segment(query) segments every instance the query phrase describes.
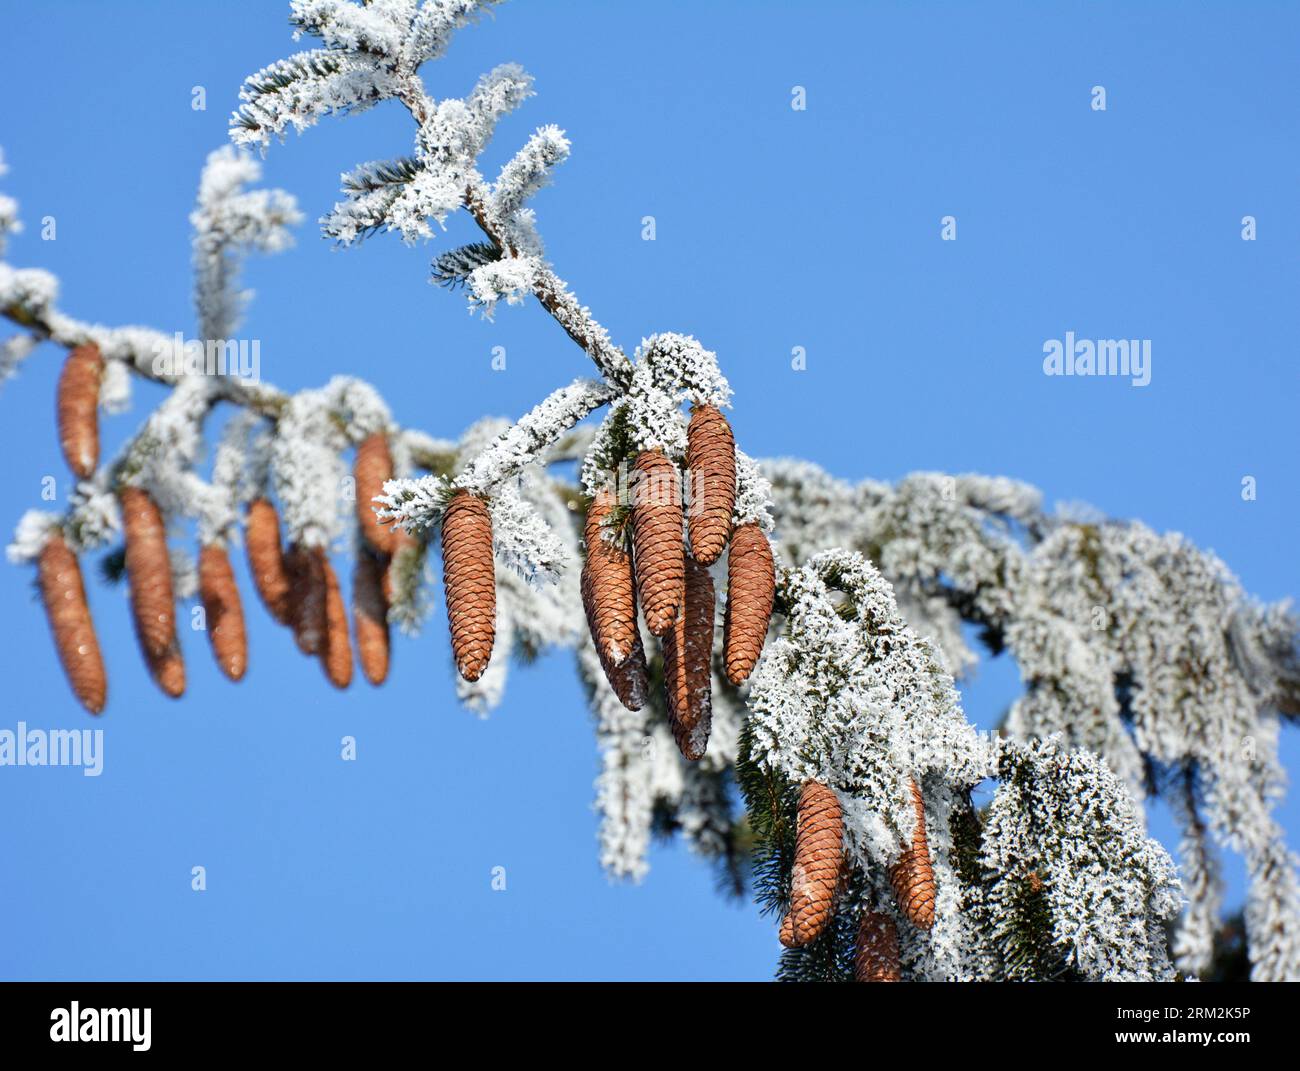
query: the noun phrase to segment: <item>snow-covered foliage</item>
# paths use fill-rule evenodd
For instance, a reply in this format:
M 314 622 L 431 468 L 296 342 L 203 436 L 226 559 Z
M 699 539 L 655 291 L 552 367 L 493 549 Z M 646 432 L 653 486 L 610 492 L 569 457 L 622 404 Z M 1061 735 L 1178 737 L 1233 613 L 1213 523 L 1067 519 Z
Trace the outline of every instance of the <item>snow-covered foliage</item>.
M 39 341 L 31 334 L 17 334 L 0 341 L 0 385 L 16 374 L 22 363 L 30 356 Z
M 580 421 L 612 399 L 614 393 L 605 384 L 589 380 L 579 380 L 554 392 L 507 429 L 466 466 L 455 482 L 457 487 L 484 494 L 514 476 L 543 455 Z
M 492 206 L 495 213 L 504 218 L 513 218 L 526 202 L 550 180 L 552 169 L 567 158 L 571 145 L 559 127 L 547 125 L 537 130 L 517 153 L 501 170 L 493 187 Z
M 0 308 L 28 309 L 34 315 L 47 311 L 58 298 L 58 283 L 56 277 L 42 269 L 15 269 L 8 265 L 0 263 Z
M 1000 749 L 997 774 L 1002 781 L 984 819 L 981 863 L 987 872 L 979 912 L 988 918 L 995 940 L 1014 948 L 1033 923 L 1026 917 L 1039 907 L 1051 916 L 1051 950 L 1060 956 L 1060 968 L 1089 981 L 1173 980 L 1174 970 L 1168 956 L 1165 924 L 1177 914 L 1183 902 L 1173 863 L 1164 849 L 1144 834 L 1140 816 L 1125 786 L 1098 756 L 1084 750 L 1068 751 L 1056 737 L 1025 743 L 1006 741 Z M 1041 977 L 1041 964 L 1029 962 L 1047 950 L 1036 949 L 1024 959 L 1010 956 L 1005 976 L 1015 980 Z
M 272 448 L 272 477 L 290 542 L 310 546 L 327 546 L 343 532 L 343 513 L 348 503 L 345 492 L 348 469 L 342 455 L 346 437 L 333 418 L 337 381 L 326 388 L 300 392 L 292 397 L 279 418 Z
M 494 532 L 500 533 L 494 537 L 496 553 L 501 562 L 525 580 L 534 583 L 554 583 L 565 568 L 574 564 L 560 537 L 542 518 L 535 506 L 523 495 L 517 483 L 501 485 L 489 504 Z
M 6 240 L 8 235 L 21 232 L 22 226 L 18 214 L 18 205 L 15 199 L 4 194 L 0 194 L 0 257 L 6 252 Z M 3 151 L 0 149 L 0 178 L 8 172 L 8 167 L 4 160 Z
M 1017 659 L 1026 689 L 1008 713 L 1005 729 L 1018 740 L 1055 735 L 1102 756 L 1138 801 L 1151 794 L 1169 798 L 1183 825 L 1182 853 L 1190 900 L 1176 939 L 1180 967 L 1191 974 L 1206 969 L 1219 901 L 1215 845 L 1243 854 L 1252 879 L 1246 913 L 1256 978 L 1300 978 L 1300 911 L 1295 864 L 1271 810 L 1286 780 L 1277 753 L 1280 719 L 1295 717 L 1300 700 L 1295 621 L 1287 605 L 1261 606 L 1247 598 L 1223 563 L 1176 535 L 1160 536 L 1140 524 L 1044 513 L 1039 492 L 1025 484 L 983 477 L 913 474 L 892 487 L 872 480 L 852 486 L 803 461 L 776 461 L 761 465 L 774 490 L 778 553 L 788 564 L 802 563 L 828 542 L 857 550 L 879 564 L 915 632 L 929 636 L 950 672 L 961 674 L 979 662 L 962 629 L 973 624 L 991 653 L 1007 650 Z
M 764 532 L 771 533 L 774 526 L 773 514 L 773 494 L 771 484 L 756 462 L 737 447 L 736 456 L 737 482 L 735 503 L 733 511 L 733 524 L 737 526 L 749 523 L 757 523 Z
M 992 772 L 990 747 L 964 719 L 954 686 L 927 643 L 914 635 L 899 616 L 889 584 L 861 554 L 828 550 L 786 574 L 777 595 L 786 608 L 786 632 L 769 643 L 754 674 L 749 698 L 754 738 L 753 756 L 796 783 L 815 779 L 838 792 L 845 812 L 846 840 L 859 866 L 886 866 L 894 861 L 916 825 L 907 782 L 934 774 L 963 785 L 977 784 Z
M 599 862 L 609 876 L 640 881 L 650 870 L 647 859 L 651 838 L 654 799 L 651 790 L 649 751 L 655 742 L 646 735 L 645 716 L 641 711 L 631 711 L 618 699 L 607 681 L 591 638 L 585 636 L 579 647 L 577 661 L 594 719 L 601 769 L 596 781 L 596 809 L 600 816 L 599 841 Z
M 1102 754 L 1139 795 L 1146 788 L 1182 795 L 1180 808 L 1191 873 L 1207 898 L 1214 883 L 1205 871 L 1213 865 L 1205 834 L 1245 857 L 1251 877 L 1246 924 L 1252 949 L 1285 977 L 1300 977 L 1300 897 L 1294 865 L 1275 865 L 1289 854 L 1271 811 L 1285 784 L 1285 773 L 1278 758 L 1279 704 L 1294 686 L 1294 653 L 1288 648 L 1294 628 L 1283 607 L 1261 608 L 1245 599 L 1236 581 L 1217 558 L 1194 547 L 1179 535 L 1160 536 L 1138 523 L 1089 525 L 1064 524 L 1034 548 L 1016 597 L 1029 611 L 1007 628 L 1008 641 L 1031 687 L 1012 709 L 1007 727 L 1021 739 L 1058 731 Z M 1206 964 L 1204 934 L 1180 938 L 1183 965 L 1193 969 Z M 1205 929 L 1197 908 L 1187 915 L 1192 930 Z
M 787 572 L 778 592 L 786 617 L 786 631 L 769 644 L 752 682 L 749 761 L 793 787 L 814 780 L 834 790 L 843 812 L 846 861 L 852 871 L 845 897 L 848 915 L 867 910 L 898 916 L 887 875 L 914 834 L 917 820 L 908 785 L 914 782 L 922 792 L 937 904 L 934 925 L 926 931 L 897 920 L 906 976 L 918 979 L 993 979 L 1065 975 L 1091 980 L 1172 979 L 1163 926 L 1181 904 L 1174 868 L 1163 849 L 1146 837 L 1131 795 L 1098 757 L 1086 752 L 1071 753 L 1058 743 L 1020 745 L 979 734 L 965 721 L 953 685 L 930 646 L 903 624 L 887 581 L 858 553 L 835 551 L 815 554 L 804 566 Z M 992 775 L 1002 781 L 983 822 L 975 818 L 967 797 L 971 788 Z M 954 819 L 964 812 L 975 823 L 974 843 L 959 847 L 953 835 Z M 807 953 L 797 950 L 786 955 L 782 970 L 796 976 Z
M 269 189 L 243 190 L 244 185 L 260 180 L 262 166 L 250 156 L 228 145 L 209 154 L 200 181 L 197 205 L 191 214 L 196 303 L 201 340 L 227 339 L 233 334 L 251 294 L 236 288 L 236 276 L 242 253 L 247 250 L 275 253 L 287 248 L 293 242 L 288 228 L 302 220 L 293 197 L 281 190 Z
M 32 509 L 25 512 L 17 524 L 12 541 L 6 548 L 6 556 L 12 564 L 29 564 L 38 558 L 51 532 L 58 527 L 61 518 L 53 512 Z
M 660 334 L 644 340 L 636 352 L 636 362 L 630 386 L 620 407 L 632 445 L 638 450 L 661 449 L 670 458 L 679 462 L 685 458 L 687 422 L 682 403 L 729 405 L 732 390 L 718 367 L 716 355 L 706 350 L 692 337 L 673 334 Z
M 238 536 L 242 509 L 267 486 L 270 461 L 270 437 L 262 420 L 254 413 L 242 411 L 230 419 L 217 446 L 212 469 L 212 493 L 207 507 L 199 517 L 199 541 L 201 545 L 224 544 Z
M 831 550 L 786 573 L 777 593 L 787 616 L 785 634 L 770 642 L 752 679 L 749 759 L 795 786 L 814 780 L 834 790 L 843 812 L 846 860 L 864 888 L 856 909 L 893 911 L 884 876 L 913 838 L 917 820 L 909 787 L 913 782 L 922 788 L 934 833 L 929 842 L 939 902 L 935 925 L 928 933 L 902 926 L 904 957 L 914 978 L 976 978 L 982 975 L 980 945 L 962 911 L 963 897 L 945 834 L 952 799 L 993 772 L 994 745 L 965 722 L 952 682 L 927 644 L 914 635 L 899 616 L 889 584 L 861 554 Z

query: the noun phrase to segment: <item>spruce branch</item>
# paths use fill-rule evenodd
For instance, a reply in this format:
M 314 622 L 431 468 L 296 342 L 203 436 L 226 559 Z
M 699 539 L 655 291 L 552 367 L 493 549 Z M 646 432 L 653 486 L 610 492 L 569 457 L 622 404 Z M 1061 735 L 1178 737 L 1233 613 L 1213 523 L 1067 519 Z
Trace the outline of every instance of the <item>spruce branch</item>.
M 529 659 L 548 645 L 573 648 L 597 722 L 601 861 L 613 875 L 641 878 L 651 832 L 677 832 L 736 886 L 752 858 L 754 886 L 765 909 L 785 911 L 791 901 L 798 787 L 813 779 L 835 795 L 844 816 L 846 870 L 829 927 L 781 962 L 782 977 L 851 978 L 857 920 L 867 912 L 897 929 L 901 972 L 908 978 L 1172 977 L 1165 931 L 1178 894 L 1169 860 L 1144 834 L 1134 798 L 1183 792 L 1190 912 L 1175 946 L 1187 971 L 1209 962 L 1206 934 L 1218 909 L 1210 841 L 1243 853 L 1252 878 L 1244 923 L 1256 978 L 1300 977 L 1300 896 L 1294 862 L 1271 811 L 1282 781 L 1276 724 L 1300 708 L 1294 618 L 1286 608 L 1257 606 L 1213 555 L 1137 524 L 1044 515 L 1038 491 L 1011 480 L 917 472 L 896 484 L 845 484 L 804 461 L 757 462 L 736 450 L 733 524 L 776 534 L 778 613 L 761 663 L 742 693 L 723 685 L 720 653 L 698 658 L 682 681 L 713 696 L 713 739 L 697 762 L 680 757 L 663 697 L 665 658 L 647 636 L 640 684 L 619 694 L 584 628 L 576 569 L 586 497 L 648 452 L 673 471 L 691 449 L 683 404 L 719 408 L 731 394 L 714 355 L 688 335 L 654 334 L 629 359 L 547 263 L 528 202 L 570 148 L 559 128 L 542 127 L 489 184 L 477 162 L 499 119 L 533 93 L 531 78 L 512 64 L 490 71 L 466 97 L 434 101 L 416 72 L 485 6 L 468 0 L 295 1 L 294 23 L 327 46 L 271 65 L 246 80 L 230 136 L 245 145 L 395 98 L 417 124 L 412 154 L 356 167 L 322 230 L 344 244 L 386 228 L 413 242 L 465 207 L 486 239 L 437 256 L 432 277 L 487 311 L 531 294 L 594 363 L 602 379 L 562 386 L 517 422 L 481 420 L 454 443 L 398 426 L 374 388 L 346 375 L 295 394 L 233 376 L 201 376 L 157 357 L 176 353 L 161 332 L 85 324 L 62 313 L 53 276 L 0 263 L 0 310 L 21 329 L 0 357 L 0 377 L 43 339 L 68 347 L 94 342 L 105 361 L 99 402 L 107 410 L 133 375 L 173 388 L 119 455 L 76 486 L 67 515 L 28 512 L 9 551 L 14 561 L 39 561 L 57 539 L 67 552 L 112 544 L 123 527 L 119 492 L 140 489 L 163 516 L 194 517 L 204 547 L 236 539 L 245 503 L 274 495 L 302 587 L 328 594 L 306 575 L 356 519 L 333 492 L 347 476 L 346 453 L 371 436 L 383 436 L 394 470 L 378 502 L 403 535 L 382 576 L 388 623 L 415 629 L 428 611 L 427 540 L 455 498 L 474 512 L 468 543 L 451 552 L 473 564 L 471 609 L 499 635 L 457 690 L 465 704 L 482 713 L 501 699 L 511 650 Z M 234 281 L 243 254 L 281 249 L 296 211 L 287 195 L 239 189 L 256 172 L 247 157 L 214 153 L 195 214 L 196 301 L 204 336 L 227 332 L 244 305 Z M 1005 720 L 1006 742 L 977 734 L 965 720 L 952 682 L 978 660 L 962 632 L 971 623 L 1017 658 L 1028 686 Z M 898 904 L 888 874 L 907 850 L 930 856 L 935 902 L 933 925 Z M 194 472 L 209 414 L 222 402 L 240 409 L 208 482 Z M 982 818 L 970 806 L 970 787 L 988 775 L 1002 783 Z M 0 199 L 0 242 L 17 231 L 16 205 Z M 631 507 L 611 510 L 610 536 L 638 526 Z M 166 570 L 183 598 L 193 569 L 179 561 Z M 733 775 L 748 804 L 743 823 L 730 810 Z M 581 489 L 551 466 L 581 460 Z M 607 405 L 599 430 L 580 423 Z M 1224 741 L 1258 742 L 1249 756 Z
M 469 244 L 439 255 L 434 261 L 432 267 L 432 277 L 434 282 L 453 291 L 468 284 L 469 276 L 477 269 L 501 258 L 502 251 L 489 241 Z

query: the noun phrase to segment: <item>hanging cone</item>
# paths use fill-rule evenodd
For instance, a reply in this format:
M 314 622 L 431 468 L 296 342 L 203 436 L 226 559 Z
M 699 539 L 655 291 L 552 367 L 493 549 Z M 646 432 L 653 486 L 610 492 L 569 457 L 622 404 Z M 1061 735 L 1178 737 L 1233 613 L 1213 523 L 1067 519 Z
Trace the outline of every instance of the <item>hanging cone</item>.
M 327 677 L 336 688 L 345 689 L 350 685 L 353 672 L 352 653 L 348 631 L 346 608 L 336 574 L 328 557 L 322 548 L 321 559 L 325 591 L 325 620 L 326 626 L 321 657 Z
M 640 452 L 634 464 L 636 476 L 632 492 L 632 516 L 635 568 L 639 598 L 648 628 L 655 636 L 663 636 L 674 624 L 684 596 L 684 552 L 682 538 L 683 515 L 677 469 L 659 450 Z
M 799 799 L 795 855 L 792 873 L 790 916 L 792 920 L 791 935 L 795 947 L 805 945 L 819 936 L 830 920 L 843 857 L 843 825 L 840 805 L 833 791 L 818 782 L 809 780 L 803 785 Z
M 361 667 L 367 680 L 374 685 L 381 685 L 388 675 L 390 656 L 390 634 L 387 620 L 388 602 L 384 592 L 385 567 L 373 553 L 362 546 L 358 548 L 353 574 L 353 587 L 352 600 L 354 628 Z
M 898 937 L 894 921 L 887 914 L 871 911 L 864 911 L 861 916 L 855 945 L 854 966 L 855 982 L 896 982 L 901 980 L 901 970 Z
M 761 654 L 768 630 L 775 592 L 775 572 L 772 552 L 766 536 L 756 523 L 748 523 L 737 528 L 733 534 L 728 559 L 728 592 L 724 622 L 724 656 L 727 678 L 735 686 L 749 678 Z
M 936 893 L 932 865 L 928 849 L 923 798 L 917 782 L 912 778 L 909 785 L 916 817 L 916 825 L 911 844 L 903 852 L 898 862 L 891 868 L 890 876 L 897 903 L 907 919 L 920 929 L 929 929 L 934 923 Z
M 256 588 L 263 603 L 275 619 L 283 624 L 290 624 L 291 582 L 282 551 L 278 516 L 274 507 L 267 499 L 258 497 L 249 504 L 246 520 L 246 540 L 250 570 Z
M 386 435 L 382 432 L 373 432 L 357 448 L 354 463 L 354 475 L 357 521 L 365 540 L 373 549 L 387 555 L 393 552 L 393 527 L 380 522 L 375 512 L 374 497 L 383 492 L 383 483 L 393 477 L 393 463 Z
M 101 713 L 106 701 L 106 675 L 86 596 L 78 559 L 68 546 L 61 532 L 56 531 L 49 536 L 38 558 L 39 586 L 60 660 L 73 691 L 83 706 L 93 714 Z
M 614 493 L 602 489 L 594 498 L 586 514 L 584 537 L 586 553 L 581 576 L 581 588 L 584 607 L 592 637 L 603 660 L 614 666 L 620 666 L 631 653 L 638 640 L 637 609 L 631 556 L 621 535 L 617 544 L 606 538 L 605 523 L 615 507 Z
M 788 948 L 794 948 L 798 946 L 794 943 L 793 931 L 793 921 L 791 915 L 788 913 L 782 918 L 779 929 L 779 940 L 782 945 Z
M 453 652 L 458 671 L 469 683 L 478 680 L 489 662 L 495 637 L 495 575 L 491 520 L 487 505 L 482 499 L 465 491 L 458 491 L 448 504 L 442 522 L 443 571 Z
M 97 344 L 87 343 L 72 349 L 65 362 L 58 382 L 56 411 L 61 447 L 69 468 L 80 480 L 89 478 L 97 467 L 99 454 L 98 397 L 103 367 L 103 360 Z
M 125 555 L 134 623 L 138 641 L 154 679 L 166 694 L 174 698 L 183 694 L 185 683 L 184 665 L 177 638 L 171 567 L 164 522 L 158 506 L 145 491 L 137 487 L 126 486 L 119 491 L 125 535 Z
M 686 461 L 690 480 L 690 506 L 688 516 L 690 548 L 697 561 L 704 566 L 712 565 L 721 555 L 730 536 L 735 498 L 736 476 L 734 436 L 726 417 L 713 404 L 694 407 L 689 424 Z
M 634 711 L 642 709 L 648 694 L 648 673 L 646 657 L 637 621 L 637 608 L 631 558 L 624 545 L 615 545 L 602 537 L 602 524 L 614 507 L 614 494 L 602 489 L 593 500 L 587 512 L 584 534 L 586 551 L 581 580 L 582 599 L 594 646 L 609 684 L 625 707 Z
M 326 561 L 324 547 L 307 548 L 294 544 L 284 558 L 287 573 L 291 580 L 290 617 L 296 643 L 303 654 L 314 656 L 323 653 L 328 622 L 326 605 L 328 596 L 325 568 Z
M 199 562 L 200 597 L 205 611 L 206 625 L 213 652 L 220 670 L 232 681 L 240 681 L 245 674 L 247 661 L 247 642 L 241 600 L 226 549 L 217 543 L 201 547 Z
M 695 761 L 704 756 L 711 726 L 711 662 L 714 625 L 714 588 L 708 569 L 686 555 L 685 604 L 682 612 L 662 642 L 665 686 L 670 725 L 682 755 L 688 760 Z

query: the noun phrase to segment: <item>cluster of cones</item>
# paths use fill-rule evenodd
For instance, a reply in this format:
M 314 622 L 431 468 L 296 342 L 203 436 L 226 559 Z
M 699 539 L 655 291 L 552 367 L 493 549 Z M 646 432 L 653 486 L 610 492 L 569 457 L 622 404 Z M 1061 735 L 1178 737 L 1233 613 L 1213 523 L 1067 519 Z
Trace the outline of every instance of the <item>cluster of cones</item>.
M 767 538 L 756 523 L 732 527 L 736 476 L 734 439 L 726 418 L 715 406 L 696 406 L 688 428 L 687 463 L 691 508 L 685 511 L 678 468 L 658 450 L 643 451 L 635 460 L 638 483 L 630 513 L 631 533 L 606 531 L 618 504 L 612 491 L 598 493 L 587 515 L 582 595 L 591 632 L 609 681 L 624 704 L 637 711 L 648 697 L 647 661 L 638 624 L 638 603 L 650 632 L 661 639 L 668 712 L 682 755 L 694 761 L 704 754 L 710 728 L 711 682 L 715 595 L 709 568 L 730 547 L 724 645 L 726 676 L 735 685 L 748 678 L 762 651 L 774 600 L 774 564 Z M 250 571 L 261 600 L 275 619 L 291 628 L 302 652 L 320 659 L 328 679 L 340 689 L 349 686 L 354 671 L 347 613 L 337 576 L 324 546 L 282 545 L 279 518 L 271 500 L 259 496 L 248 505 L 246 540 Z M 380 685 L 387 677 L 390 658 L 389 615 L 396 564 L 417 546 L 413 535 L 378 521 L 371 502 L 394 472 L 387 437 L 375 431 L 358 446 L 354 467 L 359 538 L 352 590 L 352 617 L 361 667 L 369 682 Z M 490 513 L 485 499 L 461 489 L 449 501 L 440 526 L 448 615 L 455 665 L 466 681 L 477 681 L 489 663 L 495 639 L 495 564 Z M 136 635 L 153 679 L 168 696 L 183 695 L 187 675 L 177 636 L 175 600 L 164 516 L 146 489 L 125 484 L 118 490 L 125 535 L 125 563 Z M 106 701 L 106 678 L 77 556 L 58 530 L 50 534 L 39 558 L 39 583 L 65 672 L 83 706 L 98 714 Z M 97 346 L 89 343 L 71 350 L 58 385 L 57 416 L 63 454 L 78 479 L 90 478 L 99 464 L 98 394 L 104 363 Z M 200 548 L 199 585 L 211 647 L 223 674 L 238 682 L 248 668 L 244 611 L 225 545 L 213 542 Z
M 648 694 L 647 661 L 638 623 L 638 606 L 649 631 L 661 641 L 667 706 L 672 732 L 684 758 L 697 761 L 705 752 L 710 728 L 715 597 L 710 568 L 730 545 L 723 657 L 729 682 L 739 685 L 751 674 L 761 652 L 773 606 L 775 579 L 772 553 L 763 530 L 753 522 L 733 528 L 736 476 L 734 437 L 725 416 L 713 405 L 695 406 L 688 426 L 687 468 L 690 508 L 685 511 L 677 467 L 659 450 L 644 450 L 635 458 L 629 517 L 632 539 L 618 522 L 620 505 L 614 490 L 602 489 L 591 502 L 586 517 L 582 596 L 590 631 L 606 677 L 623 704 L 634 711 L 642 708 Z
M 282 545 L 278 513 L 270 500 L 262 496 L 250 502 L 245 522 L 250 571 L 260 598 L 275 619 L 291 628 L 302 652 L 320 659 L 328 680 L 341 689 L 351 684 L 353 664 L 348 617 L 337 576 L 324 546 Z M 352 616 L 360 665 L 366 678 L 376 686 L 387 678 L 390 660 L 389 608 L 392 601 L 395 568 L 405 556 L 417 552 L 413 535 L 378 521 L 371 502 L 394 472 L 386 435 L 376 431 L 359 444 L 353 464 L 359 539 L 353 579 Z M 126 569 L 136 634 L 151 675 L 166 694 L 178 698 L 185 690 L 185 667 L 177 637 L 171 566 L 162 511 L 144 488 L 124 485 L 118 492 L 124 521 Z M 495 585 L 491 522 L 486 502 L 462 490 L 453 497 L 443 519 L 442 538 L 448 611 L 457 670 L 469 681 L 478 680 L 490 659 L 495 633 Z M 39 584 L 64 670 L 80 702 L 96 714 L 106 703 L 106 677 L 78 559 L 59 530 L 50 533 L 38 560 Z M 93 342 L 71 350 L 58 385 L 57 418 L 61 446 L 68 465 L 79 480 L 91 477 L 99 463 L 98 393 L 105 362 Z M 232 680 L 241 680 L 247 668 L 247 641 L 242 605 L 226 548 L 217 542 L 200 548 L 199 585 L 210 641 L 221 671 Z
M 250 503 L 245 523 L 250 572 L 261 599 L 275 619 L 291 627 L 301 651 L 320 658 L 328 680 L 341 689 L 351 684 L 353 665 L 347 613 L 336 575 L 324 547 L 295 544 L 283 551 L 275 505 L 262 496 Z M 125 484 L 118 489 L 125 540 L 125 567 L 136 637 L 152 677 L 166 695 L 177 698 L 185 691 L 186 671 L 178 639 L 171 563 L 162 511 L 145 489 Z M 358 524 L 361 535 L 353 578 L 352 611 L 360 664 L 367 679 L 376 686 L 387 678 L 390 656 L 388 619 L 394 560 L 415 550 L 416 539 L 404 531 L 379 524 L 370 502 L 392 475 L 392 460 L 385 434 L 376 431 L 358 447 L 354 466 Z M 103 711 L 107 694 L 106 675 L 78 559 L 60 529 L 50 532 L 38 558 L 38 584 L 64 670 L 79 701 L 93 714 Z M 91 477 L 99 464 L 98 394 L 104 359 L 94 343 L 76 347 L 69 354 L 58 384 L 57 419 L 61 447 L 70 469 L 79 480 Z M 247 638 L 243 608 L 226 546 L 218 542 L 199 547 L 199 590 L 208 636 L 219 668 L 231 681 L 241 681 L 247 669 Z
M 292 629 L 297 646 L 306 655 L 319 658 L 327 678 L 338 688 L 347 688 L 352 681 L 353 665 L 347 613 L 339 582 L 325 547 L 293 543 L 286 552 L 282 547 L 278 515 L 271 501 L 261 496 L 250 503 L 246 519 L 246 539 L 250 572 L 259 596 L 274 618 Z M 367 680 L 376 685 L 386 681 L 390 663 L 389 607 L 391 603 L 394 562 L 417 543 L 409 533 L 380 524 L 370 503 L 394 472 L 386 435 L 375 431 L 358 446 L 353 464 L 359 536 L 352 580 L 352 622 L 361 669 Z
M 799 799 L 790 907 L 778 931 L 783 946 L 797 948 L 816 940 L 832 921 L 837 897 L 844 887 L 846 872 L 843 845 L 843 818 L 837 796 L 827 787 L 811 779 L 802 786 Z M 936 892 L 926 832 L 924 805 L 919 787 L 913 779 L 909 784 L 916 820 L 914 835 L 889 873 L 898 909 L 911 924 L 921 929 L 930 929 L 934 924 Z M 901 976 L 898 935 L 894 919 L 881 911 L 862 911 L 856 935 L 854 968 L 857 981 L 898 981 Z
M 125 536 L 125 562 L 137 639 L 152 676 L 166 694 L 177 698 L 185 689 L 185 667 L 177 638 L 171 565 L 162 513 L 146 491 L 134 486 L 122 486 L 118 492 Z M 38 560 L 39 584 L 62 663 L 77 697 L 93 713 L 103 711 L 107 692 L 106 676 L 77 558 L 59 530 L 49 535 Z M 60 444 L 69 468 L 79 480 L 92 477 L 99 463 L 98 395 L 105 364 L 97 344 L 87 343 L 70 350 L 58 383 L 56 413 Z M 199 581 L 209 635 L 221 671 L 233 680 L 241 680 L 247 665 L 247 644 L 241 605 L 227 553 L 223 545 L 213 544 L 200 548 Z

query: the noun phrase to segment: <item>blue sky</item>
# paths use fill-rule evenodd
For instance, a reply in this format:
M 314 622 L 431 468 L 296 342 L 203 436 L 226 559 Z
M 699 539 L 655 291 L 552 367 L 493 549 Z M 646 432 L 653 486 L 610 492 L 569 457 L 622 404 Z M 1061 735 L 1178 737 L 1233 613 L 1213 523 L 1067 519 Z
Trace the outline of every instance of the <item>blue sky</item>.
M 718 353 L 735 389 L 736 436 L 751 455 L 809 457 L 841 477 L 895 479 L 912 470 L 976 471 L 1024 478 L 1054 500 L 1081 500 L 1215 548 L 1253 593 L 1270 600 L 1296 594 L 1300 505 L 1293 314 L 1300 232 L 1297 13 L 1285 5 L 1054 5 L 517 2 L 459 36 L 446 59 L 424 69 L 431 93 L 461 96 L 484 69 L 514 59 L 536 76 L 538 96 L 502 125 L 484 163 L 493 170 L 541 123 L 565 127 L 574 153 L 535 205 L 554 265 L 625 347 L 658 329 L 693 333 Z M 172 704 L 147 682 L 119 589 L 90 592 L 111 679 L 102 777 L 55 769 L 0 769 L 0 902 L 10 922 L 0 949 L 0 978 L 769 978 L 778 952 L 773 923 L 715 896 L 709 870 L 678 847 L 658 848 L 642 886 L 610 886 L 596 865 L 593 734 L 570 659 L 558 656 L 514 673 L 503 707 L 482 722 L 456 705 L 441 606 L 425 636 L 398 642 L 390 684 L 336 693 L 249 596 L 250 675 L 237 687 L 218 677 L 201 635 L 185 635 L 190 694 Z M 193 332 L 187 219 L 204 155 L 222 142 L 241 78 L 291 51 L 284 4 L 213 1 L 101 3 L 5 4 L 0 61 L 0 140 L 27 226 L 8 259 L 59 274 L 65 308 L 83 319 Z M 246 280 L 257 292 L 244 332 L 261 340 L 263 377 L 295 390 L 348 371 L 375 383 L 403 423 L 451 436 L 483 414 L 515 415 L 586 368 L 584 357 L 535 305 L 505 309 L 487 323 L 426 282 L 429 258 L 474 233 L 458 218 L 444 240 L 412 249 L 388 236 L 336 253 L 307 224 L 291 253 L 250 262 Z M 0 726 L 85 727 L 63 682 L 26 569 L 0 568 Z M 409 117 L 388 106 L 321 126 L 270 151 L 265 180 L 294 192 L 311 220 L 335 202 L 340 171 L 409 149 Z M 13 519 L 38 502 L 42 476 L 65 478 L 52 420 L 58 353 L 46 346 L 0 393 L 0 497 Z M 1152 339 L 1152 383 L 1043 376 L 1042 344 L 1065 335 Z M 1015 691 L 1016 669 L 1001 659 L 965 689 L 970 717 L 988 726 Z M 144 386 L 131 413 L 105 426 L 110 451 L 159 397 Z M 1293 790 L 1280 812 L 1299 846 L 1300 810 Z M 358 761 L 339 761 L 342 735 L 358 738 Z M 1300 768 L 1294 731 L 1282 738 L 1288 768 Z M 958 241 L 940 241 L 942 216 L 957 217 Z M 190 891 L 192 866 L 207 867 L 208 891 Z M 1242 216 L 1258 218 L 1258 241 L 1241 241 Z M 491 370 L 492 347 L 506 346 L 507 371 Z M 1092 86 L 1106 87 L 1107 111 L 1090 108 Z M 790 370 L 792 347 L 806 348 L 807 371 Z M 1257 501 L 1240 498 L 1245 475 L 1258 480 Z M 206 87 L 207 111 L 191 109 L 193 86 Z M 640 239 L 644 215 L 656 217 L 656 241 Z M 57 220 L 57 240 L 39 239 L 45 215 Z M 807 110 L 791 110 L 794 86 L 806 89 Z M 506 891 L 490 888 L 495 866 L 506 867 Z

